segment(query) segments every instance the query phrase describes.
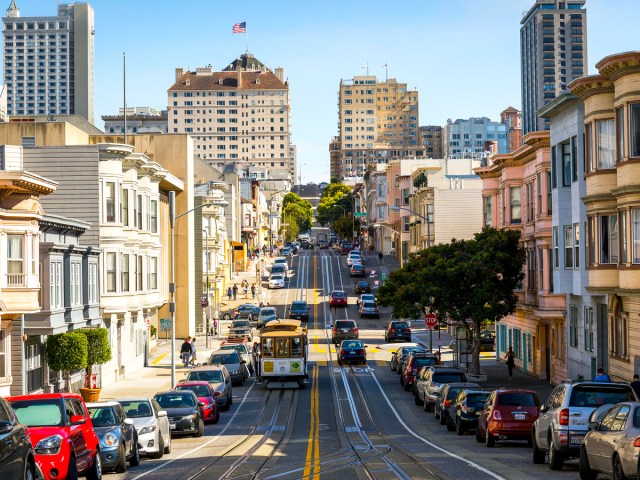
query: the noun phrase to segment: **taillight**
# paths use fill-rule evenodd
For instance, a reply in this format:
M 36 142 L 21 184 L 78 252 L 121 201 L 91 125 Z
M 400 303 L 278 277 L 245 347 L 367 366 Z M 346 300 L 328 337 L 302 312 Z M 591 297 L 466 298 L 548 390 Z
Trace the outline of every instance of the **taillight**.
M 219 396 L 220 394 L 220 392 L 216 392 L 218 391 L 214 392 L 213 396 L 214 394 L 214 398 L 215 396 Z
M 354 332 L 357 333 L 359 332 L 359 330 L 356 326 L 356 328 L 354 328 Z
M 445 400 L 444 405 L 445 407 L 449 407 L 451 403 L 451 401 L 449 400 Z
M 358 354 L 365 354 L 365 350 L 361 349 L 359 351 L 358 349 Z
M 635 447 L 640 447 L 640 437 L 638 437 L 634 440 L 633 445 Z
M 389 331 L 391 333 L 393 333 L 395 331 L 394 328 L 390 328 Z
M 406 331 L 408 333 L 412 332 L 411 331 L 411 328 L 407 328 Z
M 341 349 L 340 348 L 339 354 L 342 355 L 344 354 L 344 351 Z
M 494 410 L 493 413 L 493 419 L 497 421 L 501 421 L 502 420 L 500 411 L 498 410 Z
M 563 426 L 568 426 L 569 424 L 569 408 L 565 408 L 560 411 L 559 416 L 559 424 Z
M 474 413 L 475 411 L 475 409 L 464 404 L 461 405 L 461 410 L 465 413 Z

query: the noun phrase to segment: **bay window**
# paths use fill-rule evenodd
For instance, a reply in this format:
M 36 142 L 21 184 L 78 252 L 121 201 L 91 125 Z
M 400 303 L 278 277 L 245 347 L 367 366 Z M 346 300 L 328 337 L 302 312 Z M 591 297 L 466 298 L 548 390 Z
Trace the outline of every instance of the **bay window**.
M 569 269 L 573 268 L 573 230 L 571 225 L 564 227 L 564 268 Z
M 485 226 L 492 226 L 492 196 L 483 196 L 483 217 Z
M 599 240 L 600 244 L 599 259 L 600 264 L 618 264 L 618 228 L 617 215 L 606 215 L 600 216 L 600 231 Z
M 121 292 L 130 292 L 130 275 L 129 258 L 129 254 L 122 254 L 121 259 Z
M 636 208 L 631 210 L 631 237 L 632 241 L 631 245 L 632 263 L 636 264 L 640 264 L 640 209 Z
M 510 219 L 511 223 L 521 223 L 521 196 L 520 198 L 521 191 L 521 187 L 510 187 Z
M 554 269 L 558 269 L 559 265 L 559 256 L 558 233 L 558 227 L 553 227 L 552 232 L 553 255 L 553 265 Z
M 632 157 L 640 157 L 640 102 L 635 104 L 629 104 L 629 149 L 630 147 L 629 156 Z
M 580 248 L 580 224 L 576 222 L 573 226 L 574 242 L 574 260 L 573 264 L 575 269 L 578 269 L 580 266 L 580 260 L 579 256 Z
M 626 264 L 628 257 L 628 243 L 627 234 L 628 230 L 627 223 L 627 210 L 620 210 L 618 216 L 619 214 L 619 227 L 620 249 L 620 264 Z
M 562 168 L 562 186 L 570 186 L 571 182 L 572 174 L 571 149 L 571 145 L 570 142 L 565 142 L 560 145 L 561 152 Z
M 121 223 L 125 226 L 129 226 L 129 189 L 122 188 L 121 193 Z
M 624 107 L 620 107 L 615 110 L 616 120 L 616 159 L 618 163 L 624 160 Z
M 115 201 L 115 182 L 105 182 L 105 222 L 116 222 Z
M 107 292 L 116 292 L 116 253 L 112 252 L 108 252 L 106 255 L 106 282 Z
M 7 240 L 7 272 L 9 275 L 9 284 L 16 283 L 16 282 L 22 285 L 22 276 L 24 273 L 24 236 L 21 235 L 10 234 L 6 236 Z
M 597 135 L 597 166 L 598 170 L 615 168 L 615 144 L 614 123 L 613 119 L 608 119 L 606 120 L 600 120 L 596 121 Z

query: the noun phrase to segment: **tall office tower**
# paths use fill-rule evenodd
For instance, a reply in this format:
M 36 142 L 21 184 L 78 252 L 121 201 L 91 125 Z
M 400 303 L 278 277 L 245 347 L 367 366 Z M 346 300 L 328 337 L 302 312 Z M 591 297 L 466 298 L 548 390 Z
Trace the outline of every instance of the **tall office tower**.
M 443 158 L 443 130 L 442 126 L 435 126 L 431 125 L 429 126 L 423 126 L 419 127 L 420 135 L 424 148 L 424 153 L 427 158 Z
M 520 111 L 513 107 L 509 106 L 500 113 L 501 123 L 507 126 L 507 136 L 508 152 L 513 152 L 522 146 L 522 115 Z
M 449 119 L 444 127 L 443 140 L 444 158 L 479 158 L 485 155 L 485 152 L 491 151 L 492 145 L 497 145 L 497 150 L 492 153 L 508 153 L 507 134 L 507 125 L 492 121 L 486 117 L 473 117 L 468 119 L 458 119 L 453 122 Z
M 190 133 L 194 141 L 195 152 L 205 161 L 218 168 L 224 168 L 226 164 L 249 163 L 254 166 L 267 168 L 270 173 L 276 170 L 286 170 L 291 177 L 295 176 L 294 156 L 292 152 L 290 125 L 290 102 L 288 81 L 284 80 L 284 69 L 279 67 L 273 72 L 251 54 L 246 52 L 221 71 L 213 71 L 211 66 L 185 72 L 181 67 L 176 69 L 175 83 L 168 89 L 168 119 L 169 133 Z
M 350 80 L 341 80 L 339 94 L 339 138 L 341 150 L 342 175 L 347 176 L 362 176 L 367 169 L 367 165 L 373 163 L 386 163 L 391 159 L 424 156 L 424 148 L 419 136 L 418 90 L 408 91 L 407 84 L 399 83 L 395 78 L 379 83 L 375 76 L 357 76 Z
M 8 88 L 7 97 L 8 114 L 13 116 L 28 115 L 78 114 L 93 124 L 94 110 L 93 98 L 94 90 L 94 14 L 92 7 L 87 3 L 58 4 L 58 17 L 20 17 L 20 11 L 14 0 L 12 0 L 3 21 L 3 50 L 4 54 L 3 75 Z
M 520 34 L 521 52 L 521 76 L 523 136 L 533 131 L 549 129 L 549 120 L 537 116 L 537 111 L 567 89 L 567 85 L 575 79 L 587 75 L 587 33 L 585 0 L 536 0 L 535 5 L 522 17 Z

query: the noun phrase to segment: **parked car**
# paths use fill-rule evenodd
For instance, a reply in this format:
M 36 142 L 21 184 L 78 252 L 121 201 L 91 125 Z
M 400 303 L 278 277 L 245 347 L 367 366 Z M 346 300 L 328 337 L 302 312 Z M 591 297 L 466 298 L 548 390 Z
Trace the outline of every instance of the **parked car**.
M 291 248 L 285 247 L 283 249 L 282 247 L 281 254 L 286 257 L 291 256 L 292 256 L 293 253 Z
M 595 480 L 599 473 L 610 475 L 616 480 L 637 477 L 638 471 L 638 454 L 640 443 L 640 402 L 624 402 L 611 407 L 600 422 L 594 420 L 593 413 L 589 423 L 589 432 L 586 434 L 580 450 L 579 463 L 580 479 Z
M 138 446 L 138 439 L 133 420 L 127 417 L 121 404 L 113 401 L 101 402 L 87 403 L 86 406 L 91 417 L 92 424 L 100 442 L 100 452 L 103 471 L 113 470 L 117 473 L 125 473 L 128 461 L 130 466 L 139 466 L 140 456 Z
M 36 478 L 36 464 L 29 431 L 27 427 L 19 422 L 14 412 L 8 402 L 4 399 L 0 397 L 0 478 L 5 479 L 19 479 L 32 480 Z
M 485 443 L 487 447 L 493 447 L 496 441 L 513 440 L 525 440 L 531 445 L 531 429 L 539 414 L 541 403 L 537 393 L 531 390 L 501 388 L 493 391 L 489 397 L 478 420 L 478 426 L 476 430 L 476 441 Z
M 466 389 L 481 389 L 479 384 L 471 382 L 454 382 L 443 385 L 437 397 L 434 406 L 434 415 L 439 421 L 441 425 L 445 425 L 451 404 L 455 399 L 461 390 Z M 423 407 L 426 412 L 428 409 L 428 402 L 423 401 Z
M 236 339 L 223 341 L 218 351 L 233 350 L 237 351 L 240 355 L 242 360 L 245 360 L 251 376 L 255 372 L 254 357 L 251 349 L 251 345 L 246 341 L 246 338 L 241 339 L 237 337 Z
M 221 317 L 225 320 L 238 319 L 245 319 L 250 321 L 254 321 L 259 313 L 260 307 L 254 304 L 242 304 L 235 308 L 223 313 Z
M 333 290 L 330 295 L 330 299 L 329 301 L 330 307 L 347 307 L 348 303 L 348 299 L 347 295 L 344 291 L 340 290 Z
M 416 384 L 417 394 L 422 401 L 427 403 L 426 410 L 430 411 L 434 408 L 435 402 L 443 386 L 448 383 L 456 383 L 467 382 L 466 374 L 462 370 L 452 367 L 436 366 L 430 368 L 420 380 L 418 384 Z
M 91 480 L 100 480 L 102 476 L 102 464 L 100 454 L 100 444 L 82 397 L 73 393 L 53 393 L 49 394 L 34 394 L 7 398 L 20 423 L 28 427 L 36 460 L 45 478 L 74 478 L 81 474 Z
M 344 363 L 350 364 L 359 363 L 366 364 L 366 347 L 362 341 L 358 340 L 342 340 L 338 349 L 337 356 L 338 364 L 341 365 Z
M 184 381 L 206 381 L 210 383 L 214 390 L 214 396 L 217 404 L 221 410 L 228 410 L 232 404 L 233 400 L 232 385 L 232 381 L 227 368 L 223 365 L 209 365 L 197 367 L 189 371 Z
M 177 384 L 174 390 L 179 391 L 192 391 L 197 397 L 199 401 L 203 403 L 202 410 L 204 422 L 218 423 L 219 419 L 219 412 L 215 398 L 215 394 L 214 390 L 208 381 L 188 381 Z
M 250 376 L 248 368 L 245 361 L 240 357 L 237 351 L 218 350 L 211 353 L 208 363 L 210 365 L 224 365 L 228 371 L 232 381 L 232 383 L 236 383 L 242 385 Z
M 277 273 L 275 274 L 271 274 L 268 285 L 269 289 L 284 288 L 285 286 L 285 278 L 283 274 Z
M 548 462 L 550 470 L 560 470 L 563 466 L 566 459 L 579 457 L 581 445 L 588 430 L 589 417 L 594 410 L 605 404 L 613 404 L 638 400 L 633 390 L 628 384 L 608 382 L 576 382 L 566 381 L 555 388 L 545 404 L 541 407 L 539 417 L 534 423 L 532 430 L 533 452 L 533 463 L 540 464 L 545 463 L 545 456 L 548 452 Z
M 462 435 L 467 431 L 476 429 L 479 417 L 486 402 L 491 392 L 478 390 L 463 389 L 459 393 L 455 400 L 451 404 L 447 418 L 447 428 L 450 430 L 455 430 L 458 435 Z
M 292 302 L 289 312 L 289 317 L 293 319 L 298 319 L 304 322 L 308 322 L 309 316 L 309 307 L 306 301 L 297 300 Z
M 149 457 L 155 459 L 163 458 L 164 453 L 171 453 L 171 438 L 168 419 L 167 412 L 160 407 L 156 400 L 148 398 L 134 398 L 128 399 L 118 400 L 124 410 L 127 417 L 133 421 L 137 434 L 140 454 L 145 454 Z
M 482 331 L 480 334 L 481 350 L 495 350 L 495 333 L 491 331 Z
M 257 322 L 257 328 L 260 329 L 266 325 L 270 321 L 279 319 L 275 307 L 262 307 L 260 310 Z
M 400 382 L 405 390 L 413 390 L 416 397 L 415 404 L 422 404 L 418 402 L 418 393 L 414 390 L 417 385 L 415 382 L 416 378 L 417 377 L 423 378 L 419 373 L 421 369 L 435 366 L 439 364 L 439 360 L 437 356 L 427 351 L 414 351 L 409 354 L 401 372 Z
M 392 353 L 390 364 L 391 370 L 400 373 L 399 369 L 402 359 L 411 352 L 416 350 L 420 350 L 424 351 L 423 347 L 422 347 L 417 344 L 411 344 L 413 345 L 404 346 L 400 347 Z
M 195 394 L 191 391 L 170 391 L 157 393 L 154 397 L 162 409 L 167 412 L 171 434 L 174 435 L 178 434 L 191 435 L 195 437 L 201 437 L 204 433 L 203 409 L 204 403 L 199 401 Z
M 249 341 L 252 341 L 253 338 L 252 333 L 252 328 L 250 322 L 247 320 L 233 320 L 230 326 L 228 334 L 228 338 L 231 339 L 241 338 L 241 339 L 245 338 Z
M 406 321 L 400 320 L 391 320 L 387 325 L 385 331 L 385 343 L 390 343 L 396 341 L 400 341 L 411 342 L 411 329 L 409 325 Z
M 357 298 L 356 302 L 358 306 L 364 301 L 368 301 L 373 302 L 377 304 L 377 301 L 374 294 L 369 293 L 364 293 L 366 294 L 362 294 Z
M 371 293 L 371 286 L 369 282 L 367 281 L 358 281 L 354 286 L 354 293 L 357 295 L 364 293 Z
M 354 340 L 359 339 L 359 328 L 354 320 L 335 320 L 332 331 L 332 343 L 338 345 L 344 340 Z
M 350 272 L 350 276 L 353 277 L 366 277 L 366 272 L 365 267 L 361 264 L 355 263 L 351 265 Z

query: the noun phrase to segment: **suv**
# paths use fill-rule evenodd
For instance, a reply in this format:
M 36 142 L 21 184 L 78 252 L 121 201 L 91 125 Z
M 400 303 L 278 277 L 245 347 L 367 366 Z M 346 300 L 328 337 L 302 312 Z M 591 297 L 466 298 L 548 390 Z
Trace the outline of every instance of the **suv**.
M 406 391 L 414 386 L 415 379 L 419 371 L 424 367 L 429 367 L 439 364 L 438 357 L 427 351 L 414 351 L 409 354 L 401 372 L 400 383 Z
M 308 322 L 309 316 L 309 307 L 306 301 L 302 301 L 298 300 L 299 301 L 293 301 L 290 307 L 289 313 L 289 317 L 293 319 L 297 319 L 304 322 Z
M 102 476 L 102 467 L 98 439 L 85 405 L 80 395 L 71 393 L 54 393 L 17 396 L 7 398 L 16 414 L 19 422 L 28 427 L 35 454 L 35 458 L 45 478 L 74 478 L 84 475 L 90 480 L 99 480 Z
M 237 320 L 232 321 L 228 334 L 228 339 L 246 339 L 251 342 L 253 338 L 252 333 L 252 328 L 249 320 Z
M 431 411 L 434 407 L 437 398 L 445 383 L 454 383 L 467 382 L 467 378 L 465 374 L 462 370 L 452 367 L 436 366 L 430 368 L 423 372 L 421 372 L 421 376 L 416 384 L 415 395 L 417 396 L 416 403 L 421 404 L 419 401 L 426 403 L 425 408 L 426 411 Z
M 354 293 L 357 295 L 365 293 L 371 293 L 371 286 L 369 282 L 367 281 L 358 281 L 354 286 Z
M 563 466 L 566 459 L 579 457 L 581 445 L 588 430 L 588 424 L 591 413 L 603 404 L 615 404 L 627 401 L 638 401 L 633 389 L 627 384 L 610 382 L 573 382 L 568 380 L 555 388 L 544 405 L 540 409 L 540 413 L 532 428 L 533 456 L 533 464 L 544 464 L 546 452 L 550 470 L 560 470 Z
M 388 324 L 385 330 L 385 343 L 390 343 L 397 340 L 402 341 L 411 342 L 411 329 L 409 325 L 406 321 L 398 320 L 391 320 Z
M 270 276 L 272 276 L 275 274 L 280 274 L 284 276 L 285 280 L 287 280 L 289 275 L 288 274 L 288 269 L 286 265 L 280 264 L 273 264 L 270 271 Z
M 332 332 L 332 343 L 338 345 L 343 340 L 359 339 L 359 330 L 357 325 L 354 320 L 336 320 L 333 327 Z

